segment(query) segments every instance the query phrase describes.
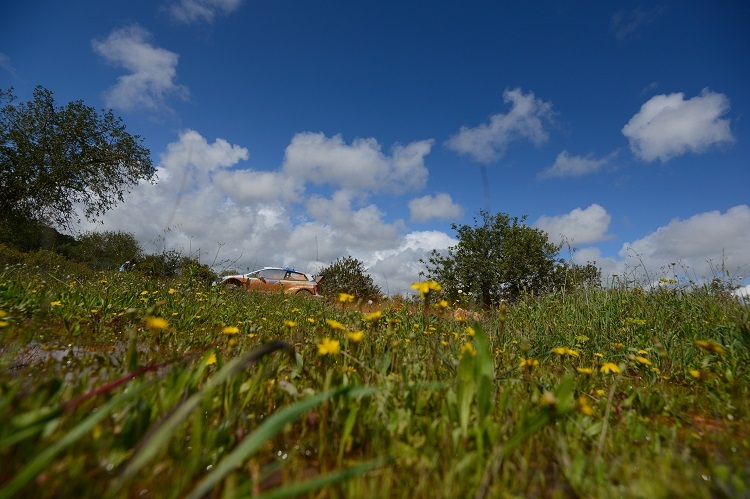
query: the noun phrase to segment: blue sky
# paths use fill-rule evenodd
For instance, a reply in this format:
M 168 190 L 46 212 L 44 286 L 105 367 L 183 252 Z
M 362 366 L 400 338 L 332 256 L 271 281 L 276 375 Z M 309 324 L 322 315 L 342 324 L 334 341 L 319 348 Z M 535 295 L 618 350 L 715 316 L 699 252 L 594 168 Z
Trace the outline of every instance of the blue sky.
M 596 261 L 605 274 L 631 275 L 643 265 L 657 279 L 671 263 L 693 278 L 711 277 L 722 264 L 743 287 L 750 278 L 750 124 L 750 30 L 750 3 L 741 1 L 686 2 L 495 2 L 167 0 L 19 2 L 4 7 L 0 23 L 0 85 L 26 101 L 37 84 L 52 90 L 59 104 L 79 99 L 96 108 L 113 108 L 132 133 L 142 135 L 159 170 L 159 184 L 139 186 L 98 225 L 82 222 L 80 230 L 122 230 L 134 233 L 149 252 L 171 247 L 198 256 L 204 263 L 225 262 L 242 271 L 265 265 L 288 265 L 312 272 L 342 256 L 351 255 L 365 262 L 377 283 L 391 293 L 405 292 L 421 268 L 419 258 L 455 243 L 451 223 L 470 223 L 480 208 L 521 216 L 558 242 L 564 234 L 578 262 Z

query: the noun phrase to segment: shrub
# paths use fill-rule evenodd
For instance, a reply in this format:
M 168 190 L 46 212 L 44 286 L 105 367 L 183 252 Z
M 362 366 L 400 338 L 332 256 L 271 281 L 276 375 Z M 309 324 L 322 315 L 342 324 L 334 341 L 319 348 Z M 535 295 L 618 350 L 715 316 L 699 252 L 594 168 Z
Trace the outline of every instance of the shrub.
M 362 262 L 350 256 L 346 256 L 338 259 L 320 271 L 324 278 L 321 283 L 321 289 L 322 293 L 330 297 L 336 297 L 340 293 L 346 293 L 352 295 L 361 300 L 378 300 L 383 292 L 372 280 Z

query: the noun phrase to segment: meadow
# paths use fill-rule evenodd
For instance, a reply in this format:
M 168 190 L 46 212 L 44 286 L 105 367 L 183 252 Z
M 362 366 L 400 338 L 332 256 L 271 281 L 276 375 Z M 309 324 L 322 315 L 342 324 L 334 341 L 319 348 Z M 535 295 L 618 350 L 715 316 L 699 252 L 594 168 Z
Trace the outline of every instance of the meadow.
M 628 285 L 523 299 L 488 311 L 471 311 L 471 303 L 443 303 L 437 286 L 423 285 L 421 297 L 365 305 L 346 295 L 327 300 L 226 291 L 191 279 L 152 280 L 131 272 L 96 272 L 28 259 L 0 267 L 0 497 L 390 497 L 747 497 L 750 493 L 750 441 L 749 384 L 750 307 L 727 294 L 698 286 L 683 290 L 669 283 L 650 290 Z

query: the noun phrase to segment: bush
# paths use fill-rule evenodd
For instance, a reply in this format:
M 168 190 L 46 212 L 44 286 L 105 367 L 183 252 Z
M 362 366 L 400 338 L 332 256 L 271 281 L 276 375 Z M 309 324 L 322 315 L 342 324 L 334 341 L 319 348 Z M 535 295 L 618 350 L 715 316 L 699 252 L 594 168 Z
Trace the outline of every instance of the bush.
M 346 256 L 338 259 L 320 272 L 324 277 L 321 283 L 321 290 L 323 294 L 332 297 L 337 297 L 339 293 L 347 293 L 353 295 L 360 300 L 371 300 L 376 301 L 381 297 L 382 291 L 372 280 L 362 262 L 350 256 Z

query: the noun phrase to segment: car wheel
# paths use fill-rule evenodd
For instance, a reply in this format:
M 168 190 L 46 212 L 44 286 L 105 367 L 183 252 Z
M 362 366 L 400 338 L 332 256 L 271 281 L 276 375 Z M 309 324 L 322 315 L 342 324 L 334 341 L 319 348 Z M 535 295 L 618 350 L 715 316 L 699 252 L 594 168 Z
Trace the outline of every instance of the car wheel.
M 304 289 L 300 289 L 294 294 L 298 295 L 303 294 L 308 295 L 312 295 L 312 293 L 310 290 Z
M 235 291 L 241 289 L 240 285 L 236 282 L 234 281 L 230 281 L 224 284 L 224 289 L 227 291 Z

